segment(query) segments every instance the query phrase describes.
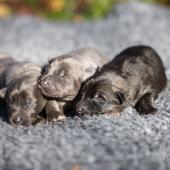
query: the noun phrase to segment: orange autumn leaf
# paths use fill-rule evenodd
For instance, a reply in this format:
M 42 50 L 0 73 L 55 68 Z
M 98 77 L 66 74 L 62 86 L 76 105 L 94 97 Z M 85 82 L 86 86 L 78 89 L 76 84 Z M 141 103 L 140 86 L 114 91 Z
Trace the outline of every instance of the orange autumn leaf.
M 73 170 L 82 170 L 81 166 L 79 165 L 75 165 L 70 169 Z
M 65 5 L 65 4 L 64 0 L 50 0 L 49 2 L 49 6 L 53 11 L 57 11 L 58 12 L 62 11 Z
M 3 4 L 0 4 L 0 18 L 2 18 L 10 15 L 11 13 L 10 9 L 7 5 Z

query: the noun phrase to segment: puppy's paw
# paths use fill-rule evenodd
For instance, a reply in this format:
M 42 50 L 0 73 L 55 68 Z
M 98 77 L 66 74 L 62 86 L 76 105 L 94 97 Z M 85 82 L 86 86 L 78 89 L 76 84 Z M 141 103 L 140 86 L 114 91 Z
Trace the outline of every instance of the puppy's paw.
M 47 121 L 51 122 L 55 122 L 59 120 L 62 120 L 66 117 L 64 115 L 59 112 L 49 112 L 47 115 Z
M 65 115 L 59 115 L 58 118 L 58 120 L 64 120 L 66 118 Z
M 157 108 L 155 108 L 155 94 L 149 93 L 147 93 L 141 97 L 135 106 L 135 108 L 139 113 L 140 114 L 142 115 L 147 114 L 155 114 L 157 112 Z
M 109 113 L 105 113 L 105 115 L 113 117 L 119 117 L 121 114 L 121 112 L 107 112 Z
M 157 112 L 157 108 L 156 108 L 151 105 L 146 105 L 144 106 L 139 104 L 137 108 L 136 106 L 136 109 L 139 113 L 140 115 L 151 114 L 155 114 Z

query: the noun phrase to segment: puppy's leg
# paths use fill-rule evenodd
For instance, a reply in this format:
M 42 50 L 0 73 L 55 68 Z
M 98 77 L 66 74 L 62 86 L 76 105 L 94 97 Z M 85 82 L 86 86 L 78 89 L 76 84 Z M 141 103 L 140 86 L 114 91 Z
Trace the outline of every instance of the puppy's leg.
M 157 96 L 156 94 L 152 93 L 147 93 L 141 97 L 135 106 L 135 108 L 141 115 L 143 114 L 147 114 L 156 112 L 158 110 L 154 107 L 155 105 L 155 100 Z
M 48 101 L 47 102 L 45 108 L 46 113 L 47 117 L 47 120 L 50 121 L 56 121 L 62 119 L 64 119 L 65 115 L 64 117 L 63 110 L 63 108 L 64 102 L 58 102 L 54 100 L 50 100 Z

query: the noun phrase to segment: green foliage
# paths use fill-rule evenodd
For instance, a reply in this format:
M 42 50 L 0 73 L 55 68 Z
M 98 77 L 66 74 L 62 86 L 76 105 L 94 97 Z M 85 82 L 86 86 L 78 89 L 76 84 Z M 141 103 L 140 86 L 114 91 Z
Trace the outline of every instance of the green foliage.
M 98 19 L 106 15 L 111 8 L 113 4 L 114 1 L 115 3 L 115 0 L 78 0 L 69 0 L 65 5 L 62 11 L 49 11 L 46 13 L 47 17 L 51 18 L 52 19 L 68 20 L 73 19 L 79 20 L 90 19 Z
M 141 1 L 149 3 L 156 3 L 165 5 L 169 6 L 170 4 L 170 0 L 139 0 L 137 1 Z
M 38 4 L 38 1 L 36 0 L 25 0 L 26 3 L 34 8 L 37 8 Z
M 122 2 L 127 2 L 132 0 L 5 0 L 2 2 L 0 2 L 0 17 L 2 17 L 10 15 L 13 13 L 19 14 L 30 14 L 55 20 L 60 20 L 64 21 L 73 20 L 79 20 L 77 21 L 84 20 L 95 19 L 99 19 L 105 16 L 112 8 L 112 7 L 115 3 Z M 170 5 L 170 0 L 137 0 L 141 2 L 152 3 L 156 3 L 166 5 Z
M 100 18 L 106 14 L 111 8 L 113 3 L 113 0 L 88 0 L 89 4 L 89 8 L 87 10 L 84 15 L 89 18 Z
M 65 21 L 72 20 L 74 17 L 73 13 L 71 13 L 67 11 L 63 12 L 47 12 L 45 15 L 46 17 L 52 20 L 58 20 Z

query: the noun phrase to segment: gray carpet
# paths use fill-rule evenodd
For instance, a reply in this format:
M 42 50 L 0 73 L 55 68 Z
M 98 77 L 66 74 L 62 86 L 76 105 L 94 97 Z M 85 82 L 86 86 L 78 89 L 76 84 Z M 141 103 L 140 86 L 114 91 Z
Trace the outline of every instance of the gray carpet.
M 53 124 L 48 124 L 41 126 L 37 126 L 26 128 L 21 127 L 15 128 L 6 123 L 3 115 L 6 112 L 1 108 L 0 133 L 0 169 L 4 170 L 103 170 L 159 170 L 170 169 L 170 85 L 162 96 L 157 102 L 158 108 L 158 113 L 154 115 L 143 116 L 139 116 L 137 112 L 131 108 L 127 108 L 119 117 L 103 116 L 99 116 L 69 119 Z M 0 22 L 0 52 L 7 52 L 19 60 L 29 60 L 42 64 L 46 62 L 48 57 L 52 57 L 76 48 L 86 46 L 94 46 L 99 48 L 110 58 L 128 46 L 140 44 L 150 45 L 156 49 L 161 56 L 167 69 L 167 74 L 170 78 L 170 10 L 164 8 L 137 3 L 131 3 L 127 4 L 121 4 L 113 8 L 112 12 L 105 19 L 101 21 L 81 23 L 69 23 L 51 22 L 38 19 L 23 17 L 18 17 L 2 20 Z

